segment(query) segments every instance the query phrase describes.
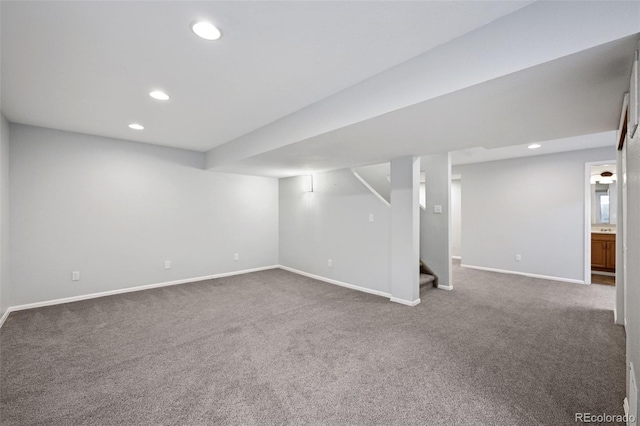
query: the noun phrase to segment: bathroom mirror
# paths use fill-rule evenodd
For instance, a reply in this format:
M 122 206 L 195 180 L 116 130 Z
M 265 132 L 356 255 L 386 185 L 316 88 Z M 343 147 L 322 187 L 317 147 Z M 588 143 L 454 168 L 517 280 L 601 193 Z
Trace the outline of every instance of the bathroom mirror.
M 591 180 L 591 221 L 592 225 L 611 225 L 616 224 L 617 208 L 617 185 L 615 165 L 604 165 L 602 166 L 596 166 L 592 167 Z
M 593 191 L 592 191 L 594 195 L 592 199 L 593 206 L 593 210 L 595 210 L 595 214 L 592 218 L 592 224 L 610 224 L 611 217 L 610 216 L 611 211 L 610 206 L 611 206 L 610 199 L 610 190 L 609 185 L 596 184 L 591 186 L 595 187 Z

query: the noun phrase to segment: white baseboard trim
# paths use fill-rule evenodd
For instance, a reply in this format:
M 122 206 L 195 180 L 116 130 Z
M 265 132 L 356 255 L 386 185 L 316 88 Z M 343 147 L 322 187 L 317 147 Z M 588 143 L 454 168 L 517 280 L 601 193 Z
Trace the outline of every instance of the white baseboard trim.
M 156 288 L 176 285 L 232 276 L 273 269 L 277 269 L 279 265 L 270 265 L 272 266 L 261 267 L 237 271 L 223 273 L 206 276 L 196 277 L 180 280 L 139 286 L 113 290 L 102 292 L 64 298 L 56 299 L 33 303 L 20 305 L 9 307 L 0 321 L 0 327 L 10 312 L 68 303 L 90 299 L 120 294 L 125 293 L 141 291 Z
M 461 256 L 451 256 L 452 259 L 461 260 Z
M 517 275 L 525 276 L 535 278 L 550 280 L 556 281 L 565 282 L 576 284 L 581 284 L 585 285 L 585 281 L 583 280 L 572 279 L 560 277 L 543 275 L 521 272 L 500 269 L 484 267 L 464 264 L 461 264 L 461 267 L 472 269 L 494 272 Z
M 304 276 L 332 284 L 347 288 L 354 290 L 376 295 L 388 298 L 390 298 L 391 294 L 351 284 L 332 279 L 302 271 L 289 267 L 282 265 L 277 266 L 281 269 Z
M 0 328 L 1 328 L 9 314 L 10 314 L 11 310 L 12 309 L 8 308 L 7 309 L 0 319 Z
M 414 306 L 418 305 L 421 301 L 420 299 L 417 299 L 413 301 L 410 301 L 402 299 L 392 297 L 391 296 L 390 301 L 393 302 L 409 306 Z
M 438 287 L 436 288 L 449 291 L 453 290 L 453 286 L 451 285 L 447 286 L 443 285 L 438 285 Z

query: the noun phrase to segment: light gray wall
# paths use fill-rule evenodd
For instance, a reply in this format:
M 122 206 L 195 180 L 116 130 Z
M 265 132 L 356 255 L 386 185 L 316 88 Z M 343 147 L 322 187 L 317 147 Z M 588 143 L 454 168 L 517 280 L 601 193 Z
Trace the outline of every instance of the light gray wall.
M 4 314 L 9 304 L 8 294 L 9 278 L 9 159 L 9 148 L 10 144 L 9 137 L 9 124 L 5 118 L 0 113 L 0 318 Z
M 148 284 L 159 283 L 278 264 L 278 182 L 274 179 L 213 173 L 203 170 L 205 154 L 195 152 L 54 130 L 11 124 L 11 144 L 11 279 L 10 304 L 18 305 Z M 71 281 L 71 271 L 80 271 L 81 281 Z M 172 261 L 172 269 L 164 270 L 164 260 Z M 240 253 L 240 261 L 234 261 L 234 253 Z
M 386 293 L 390 293 L 390 208 L 368 190 L 350 171 L 346 169 L 314 175 L 314 192 L 308 193 L 303 190 L 304 177 L 280 179 L 279 205 L 280 221 L 280 264 L 305 272 Z M 328 267 L 328 259 L 332 259 L 334 267 Z M 369 214 L 374 214 L 374 222 L 369 221 Z
M 450 197 L 451 174 L 450 157 L 448 153 L 421 157 L 421 169 L 425 171 L 426 209 L 420 209 L 421 218 L 420 227 L 420 257 L 437 276 L 439 287 L 447 287 L 451 285 L 451 270 L 450 229 L 451 212 Z M 434 214 L 434 205 L 441 205 L 442 213 Z
M 461 256 L 461 222 L 462 218 L 461 213 L 461 179 L 457 179 L 452 181 L 451 186 L 451 252 L 452 256 Z
M 590 161 L 609 160 L 616 157 L 615 147 L 610 147 L 474 164 L 454 167 L 453 173 L 462 175 L 464 196 L 462 200 L 462 254 L 463 264 L 579 280 L 584 280 L 585 163 Z M 515 254 L 521 254 L 522 258 L 520 262 L 515 261 Z
M 624 231 L 626 238 L 627 259 L 625 304 L 627 347 L 627 361 L 633 364 L 635 372 L 635 382 L 638 386 L 640 363 L 640 309 L 637 308 L 640 304 L 640 263 L 638 259 L 640 252 L 640 128 L 632 139 L 627 139 L 626 148 L 626 179 L 627 185 L 626 192 L 626 214 L 624 222 Z M 636 397 L 633 406 L 640 407 L 640 399 Z

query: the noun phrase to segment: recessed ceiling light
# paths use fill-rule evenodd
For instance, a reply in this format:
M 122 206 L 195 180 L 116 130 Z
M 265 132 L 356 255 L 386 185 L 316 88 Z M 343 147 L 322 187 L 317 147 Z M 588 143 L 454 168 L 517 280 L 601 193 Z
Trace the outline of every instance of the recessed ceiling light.
M 149 93 L 150 96 L 155 99 L 160 100 L 168 100 L 170 99 L 169 95 L 168 95 L 162 91 L 158 90 L 157 90 Z
M 145 127 L 141 125 L 136 123 L 132 123 L 131 125 L 130 123 L 128 127 L 135 130 L 143 130 L 144 128 Z
M 536 143 L 532 144 L 531 143 L 528 147 L 528 149 L 537 149 L 541 147 L 541 145 Z
M 212 24 L 208 22 L 200 21 L 192 24 L 191 28 L 194 33 L 200 37 L 207 40 L 217 40 L 222 36 L 221 31 Z

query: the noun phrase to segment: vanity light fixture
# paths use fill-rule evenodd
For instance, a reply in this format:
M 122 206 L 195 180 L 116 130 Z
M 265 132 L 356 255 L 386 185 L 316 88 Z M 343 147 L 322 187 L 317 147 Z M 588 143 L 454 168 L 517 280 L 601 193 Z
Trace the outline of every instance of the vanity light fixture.
M 149 93 L 149 97 L 150 96 L 155 99 L 165 101 L 170 99 L 169 94 L 168 96 L 165 92 L 158 90 L 154 90 Z
M 611 172 L 607 171 L 600 173 L 601 178 L 599 179 L 599 183 L 602 184 L 612 184 L 616 179 L 616 175 Z
M 541 147 L 541 145 L 537 143 L 533 143 L 533 144 L 528 145 L 528 149 L 537 149 Z
M 140 124 L 136 123 L 132 123 L 131 125 L 130 123 L 128 127 L 135 130 L 143 130 L 144 128 L 145 127 Z
M 191 28 L 194 33 L 203 39 L 211 41 L 220 39 L 222 35 L 221 31 L 212 24 L 208 22 L 204 21 L 197 21 L 192 24 Z
M 616 174 L 609 171 L 605 171 L 598 175 L 592 175 L 591 178 L 591 183 L 593 184 L 597 183 L 604 184 L 610 184 L 614 183 L 617 179 L 617 178 Z

